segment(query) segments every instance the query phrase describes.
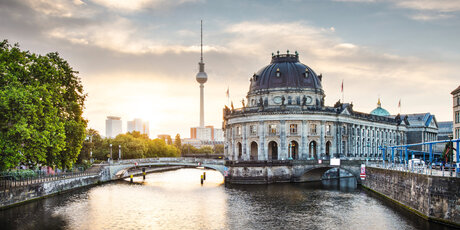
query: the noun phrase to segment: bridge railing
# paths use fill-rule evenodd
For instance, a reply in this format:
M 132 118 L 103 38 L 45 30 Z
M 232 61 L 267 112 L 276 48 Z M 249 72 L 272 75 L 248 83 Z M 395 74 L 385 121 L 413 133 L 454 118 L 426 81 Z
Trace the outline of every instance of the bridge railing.
M 186 157 L 170 158 L 163 157 L 161 158 L 148 158 L 132 159 L 128 159 L 124 160 L 114 161 L 114 164 L 129 164 L 156 163 L 192 163 L 211 164 L 216 164 L 223 165 L 225 161 L 225 160 L 212 159 L 198 158 L 184 158 Z
M 46 174 L 38 173 L 37 175 L 24 177 L 20 176 L 6 175 L 0 175 L 0 190 L 4 190 L 12 188 L 31 185 L 38 184 L 51 181 L 55 181 L 72 178 L 88 176 L 97 175 L 101 172 L 97 171 L 79 171 L 75 172 L 74 171 L 70 172 L 61 172 L 53 174 Z
M 460 139 L 455 139 L 453 140 L 447 140 L 427 142 L 412 144 L 392 146 L 379 146 L 379 148 L 382 152 L 381 163 L 376 166 L 392 169 L 408 171 L 419 173 L 442 176 L 455 176 L 460 177 Z M 455 170 L 455 175 L 452 174 Z

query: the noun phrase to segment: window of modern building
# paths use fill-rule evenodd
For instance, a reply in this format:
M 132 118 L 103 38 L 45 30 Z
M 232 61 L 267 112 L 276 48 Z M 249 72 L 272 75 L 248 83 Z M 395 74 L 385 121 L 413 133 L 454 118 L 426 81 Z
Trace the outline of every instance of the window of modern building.
M 297 129 L 297 124 L 290 124 L 290 133 L 293 134 L 297 134 L 298 130 Z
M 257 126 L 255 125 L 251 125 L 250 128 L 250 135 L 257 135 Z
M 272 134 L 276 134 L 277 132 L 277 126 L 274 124 L 270 124 L 269 127 L 269 133 Z
M 317 131 L 317 125 L 315 124 L 310 124 L 310 133 L 314 135 L 316 135 Z

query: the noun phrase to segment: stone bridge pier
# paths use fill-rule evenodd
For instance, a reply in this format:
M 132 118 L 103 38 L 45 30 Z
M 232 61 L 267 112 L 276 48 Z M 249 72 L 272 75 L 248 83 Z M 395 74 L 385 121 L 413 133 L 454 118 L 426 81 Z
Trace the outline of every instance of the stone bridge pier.
M 359 177 L 360 171 L 361 161 L 354 160 L 352 161 L 343 161 L 340 166 L 331 166 L 327 160 L 320 164 L 316 161 L 257 161 L 227 162 L 226 165 L 228 168 L 228 175 L 226 178 L 226 183 L 239 184 L 266 184 L 282 182 L 301 182 L 320 181 L 325 172 L 333 168 L 339 168 L 353 175 L 358 183 L 362 182 Z

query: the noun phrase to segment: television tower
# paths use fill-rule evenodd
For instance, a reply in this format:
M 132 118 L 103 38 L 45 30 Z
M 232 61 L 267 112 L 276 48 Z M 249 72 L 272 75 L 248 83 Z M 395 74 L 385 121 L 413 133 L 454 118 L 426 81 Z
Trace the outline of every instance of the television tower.
M 203 38 L 202 19 L 201 21 L 201 56 L 199 64 L 199 71 L 196 76 L 196 79 L 199 84 L 200 82 L 200 128 L 204 128 L 204 85 L 207 81 L 207 75 L 205 71 L 204 72 L 203 52 Z

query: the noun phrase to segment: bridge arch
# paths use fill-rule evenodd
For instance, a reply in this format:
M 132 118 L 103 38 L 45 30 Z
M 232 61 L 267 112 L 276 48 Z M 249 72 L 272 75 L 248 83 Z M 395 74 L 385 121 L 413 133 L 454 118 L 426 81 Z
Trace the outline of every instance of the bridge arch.
M 344 170 L 349 173 L 352 174 L 355 179 L 356 179 L 357 183 L 360 183 L 360 168 L 355 166 L 339 166 L 341 167 L 333 166 L 329 166 L 323 165 L 325 166 L 315 166 L 307 168 L 300 173 L 296 180 L 296 182 L 304 182 L 321 181 L 324 174 L 329 170 L 335 168 L 339 168 L 340 170 Z
M 130 164 L 112 165 L 108 167 L 108 172 L 110 179 L 120 179 L 129 176 L 128 171 L 130 169 L 136 167 L 162 166 L 178 166 L 193 167 L 197 168 L 198 167 L 202 167 L 215 170 L 219 172 L 225 177 L 226 172 L 226 168 L 223 163 L 219 164 L 208 163 L 204 162 L 149 162 L 147 163 L 140 163 L 136 166 L 134 163 Z

